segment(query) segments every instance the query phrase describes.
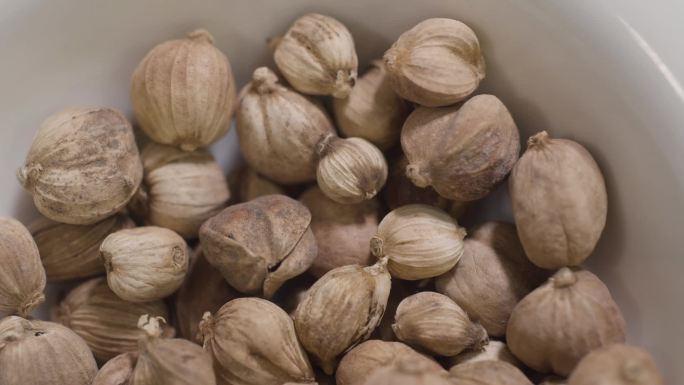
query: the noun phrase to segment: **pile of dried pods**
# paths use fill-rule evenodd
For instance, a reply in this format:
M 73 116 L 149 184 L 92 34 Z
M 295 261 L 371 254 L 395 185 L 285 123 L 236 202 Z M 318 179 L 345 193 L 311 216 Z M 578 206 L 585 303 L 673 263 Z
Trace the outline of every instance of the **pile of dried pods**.
M 67 109 L 45 119 L 17 176 L 43 217 L 26 227 L 12 218 L 0 218 L 0 311 L 9 315 L 0 321 L 0 385 L 225 385 L 338 384 L 495 385 L 564 384 L 657 385 L 663 382 L 649 353 L 625 344 L 625 320 L 604 283 L 580 265 L 594 250 L 606 223 L 607 199 L 603 177 L 594 159 L 581 144 L 541 132 L 531 136 L 521 157 L 519 130 L 505 105 L 495 95 L 474 94 L 485 74 L 485 63 L 476 34 L 460 21 L 443 18 L 424 20 L 406 32 L 360 77 L 352 34 L 338 20 L 319 14 L 306 14 L 272 44 L 277 71 L 258 67 L 238 98 L 228 58 L 213 45 L 213 36 L 201 29 L 152 48 L 132 75 L 131 97 L 135 118 L 148 138 L 137 142 L 132 126 L 123 114 L 108 108 Z M 469 204 L 486 196 L 510 174 L 509 185 L 515 223 L 483 222 L 467 231 L 456 222 Z M 245 168 L 227 178 L 207 148 L 227 132 L 234 112 Z M 83 280 L 52 311 L 52 321 L 33 320 L 28 314 L 44 300 L 45 282 Z

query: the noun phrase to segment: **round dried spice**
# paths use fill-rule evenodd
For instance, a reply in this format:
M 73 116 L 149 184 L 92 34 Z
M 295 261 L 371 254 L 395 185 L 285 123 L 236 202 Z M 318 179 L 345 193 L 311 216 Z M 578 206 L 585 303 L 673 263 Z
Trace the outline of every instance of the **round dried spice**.
M 470 385 L 495 384 L 500 385 L 533 385 L 521 370 L 506 362 L 500 361 L 493 361 L 482 361 L 466 363 L 452 367 L 449 372 L 455 384 Z
M 664 385 L 665 383 L 652 356 L 647 352 L 639 348 L 623 344 L 614 344 L 593 351 L 584 357 L 572 373 L 568 380 L 568 385 L 591 385 L 598 384 L 621 385 Z

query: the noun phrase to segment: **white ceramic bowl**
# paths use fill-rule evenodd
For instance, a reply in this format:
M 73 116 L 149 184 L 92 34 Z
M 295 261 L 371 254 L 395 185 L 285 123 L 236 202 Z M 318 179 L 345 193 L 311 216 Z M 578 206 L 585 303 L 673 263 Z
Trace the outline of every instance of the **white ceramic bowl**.
M 74 0 L 56 1 L 1 1 L 0 26 L 0 215 L 13 215 L 26 222 L 36 215 L 29 197 L 20 188 L 14 176 L 41 121 L 50 114 L 70 105 L 106 105 L 131 113 L 128 97 L 129 77 L 139 60 L 153 45 L 203 25 L 214 34 L 217 46 L 229 56 L 239 85 L 243 85 L 257 65 L 273 64 L 265 40 L 284 31 L 297 16 L 310 10 L 329 14 L 343 21 L 354 34 L 362 66 L 381 54 L 400 33 L 426 17 L 444 16 L 459 19 L 471 25 L 481 39 L 487 62 L 487 78 L 480 90 L 497 94 L 512 111 L 524 138 L 541 129 L 583 143 L 596 158 L 606 177 L 609 193 L 609 217 L 604 236 L 588 265 L 607 283 L 629 322 L 629 340 L 652 351 L 670 382 L 684 378 L 684 331 L 684 278 L 684 101 L 684 48 L 680 41 L 684 33 L 684 5 L 681 1 L 595 0 L 551 1 L 515 0 L 375 0 L 371 1 L 285 0 L 185 1 L 181 0 L 115 1 Z M 227 169 L 238 156 L 234 130 L 213 149 Z M 504 187 L 491 198 L 493 208 L 482 214 L 486 218 L 511 217 Z

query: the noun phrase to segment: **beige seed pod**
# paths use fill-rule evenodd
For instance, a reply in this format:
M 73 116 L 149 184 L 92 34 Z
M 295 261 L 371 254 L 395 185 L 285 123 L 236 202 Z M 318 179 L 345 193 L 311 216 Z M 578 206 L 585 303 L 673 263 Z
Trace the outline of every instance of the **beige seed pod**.
M 444 18 L 431 18 L 423 21 L 402 34 L 399 38 L 385 54 L 383 58 L 395 92 L 403 98 L 424 106 L 432 107 L 449 105 L 463 100 L 473 92 L 485 76 L 485 64 L 476 35 L 468 26 L 456 20 Z
M 282 187 L 261 175 L 250 167 L 246 166 L 236 170 L 229 175 L 228 179 L 230 190 L 233 194 L 232 201 L 235 203 L 242 203 L 265 195 L 280 194 L 286 195 Z
M 609 344 L 625 342 L 625 322 L 621 312 L 605 285 L 594 275 L 588 271 L 563 268 L 557 272 L 544 284 L 527 295 L 515 308 L 509 320 L 506 335 L 509 348 L 524 364 L 541 373 L 553 373 L 563 376 L 569 375 L 581 359 L 588 353 L 593 350 Z
M 623 344 L 614 344 L 593 351 L 584 357 L 568 379 L 568 385 L 664 385 L 665 383 L 652 356 L 647 352 L 639 348 Z
M 82 339 L 69 329 L 55 323 L 35 320 L 30 321 L 16 316 L 11 316 L 0 320 L 0 385 L 90 385 L 98 369 L 92 354 Z
M 607 195 L 604 179 L 595 161 L 586 149 L 576 142 L 565 139 L 553 139 L 544 131 L 529 138 L 527 151 L 523 155 L 512 171 L 509 186 L 514 216 L 521 242 L 530 260 L 541 268 L 553 269 L 581 264 L 593 251 L 605 226 L 607 210 Z
M 218 384 L 249 385 L 278 385 L 288 382 L 300 384 L 311 384 L 315 382 L 313 370 L 303 349 L 298 341 L 291 318 L 281 309 L 269 301 L 257 298 L 238 298 L 227 303 L 213 316 L 207 312 L 200 326 L 204 341 L 204 349 L 212 355 Z
M 100 244 L 110 234 L 119 230 L 135 227 L 135 223 L 127 216 L 123 214 L 116 214 L 92 225 L 72 225 L 56 222 L 44 217 L 39 218 L 28 226 L 38 248 L 48 281 L 61 281 L 89 277 L 105 273 L 105 269 L 100 258 L 99 251 Z
M 445 370 L 435 371 L 432 365 L 423 360 L 415 360 L 415 358 L 408 356 L 400 357 L 389 364 L 374 371 L 363 384 L 366 385 L 456 385 Z
M 381 151 L 368 141 L 360 138 L 352 138 L 342 139 L 331 134 L 320 141 L 315 148 L 320 159 L 317 168 L 317 182 L 324 194 L 334 201 L 345 204 L 354 204 L 373 198 L 383 187 L 387 178 L 387 164 Z
M 104 365 L 100 369 L 94 379 L 92 385 L 130 385 L 130 380 L 137 361 L 138 353 L 136 352 L 129 352 L 117 356 L 110 360 Z
M 386 307 L 391 285 L 390 276 L 386 269 L 386 261 L 382 260 L 372 266 L 363 268 L 357 265 L 350 265 L 337 268 L 328 272 L 311 287 L 294 313 L 294 323 L 300 342 L 326 374 L 333 374 L 339 356 L 368 338 L 380 322 Z
M 379 225 L 377 234 L 371 240 L 371 251 L 377 257 L 389 257 L 388 268 L 392 275 L 402 279 L 411 280 L 418 280 L 438 276 L 450 270 L 459 260 L 463 252 L 463 239 L 466 233 L 452 217 L 437 208 L 420 204 L 412 204 L 395 209 L 385 216 Z
M 44 301 L 45 297 L 43 293 L 46 282 L 45 270 L 42 266 L 38 249 L 28 230 L 18 221 L 12 218 L 0 216 L 0 313 L 18 314 L 23 317 L 27 316 L 33 309 Z
M 358 80 L 347 98 L 334 98 L 333 105 L 335 120 L 340 131 L 345 137 L 359 137 L 369 141 L 380 149 L 385 150 L 394 146 L 398 141 L 402 125 L 409 112 L 409 105 L 392 90 L 384 63 L 380 60 L 374 60 L 365 74 Z
M 219 214 L 205 222 L 200 231 L 200 238 L 204 254 L 209 262 L 220 271 L 231 286 L 244 294 L 262 294 L 269 299 L 285 281 L 306 271 L 311 265 L 317 254 L 316 242 L 310 227 L 311 215 L 307 208 L 297 201 L 282 195 L 268 195 L 243 203 L 228 207 Z
M 345 26 L 335 19 L 321 14 L 309 13 L 296 20 L 284 36 L 277 41 L 274 54 L 274 59 L 279 69 L 291 85 L 301 93 L 316 95 L 331 95 L 336 98 L 346 98 L 349 94 L 356 81 L 358 68 L 358 61 L 352 36 Z
M 371 374 L 375 370 L 391 363 L 396 359 L 403 357 L 416 361 L 422 362 L 427 367 L 436 372 L 444 372 L 444 370 L 439 364 L 429 357 L 414 350 L 410 347 L 400 342 L 389 342 L 377 340 L 369 340 L 360 344 L 344 355 L 336 371 L 335 376 L 337 385 L 363 385 Z
M 454 384 L 465 385 L 533 385 L 527 377 L 516 367 L 506 362 L 500 361 L 493 361 L 482 361 L 466 363 L 452 367 L 449 372 Z
M 112 291 L 124 300 L 134 302 L 147 302 L 162 299 L 170 295 L 180 287 L 187 272 L 189 260 L 189 252 L 187 244 L 177 233 L 165 228 L 153 226 L 146 226 L 130 229 L 124 229 L 109 235 L 102 243 L 100 250 L 107 274 L 107 282 Z
M 411 113 L 404 124 L 401 135 L 402 148 L 409 162 L 406 171 L 408 177 L 419 187 L 432 186 L 439 194 L 448 199 L 463 201 L 477 200 L 487 195 L 510 171 L 518 158 L 520 149 L 518 129 L 508 110 L 498 98 L 492 95 L 477 95 L 467 101 L 463 105 L 444 108 L 418 108 Z
M 143 172 L 131 125 L 120 112 L 106 108 L 76 108 L 65 110 L 48 117 L 42 124 L 29 150 L 25 164 L 18 172 L 17 176 L 23 187 L 33 195 L 34 204 L 41 213 L 54 221 L 72 224 L 92 224 L 112 215 L 123 208 L 135 193 L 142 180 Z
M 205 147 L 221 138 L 228 131 L 235 98 L 235 83 L 230 64 L 226 56 L 213 45 L 213 36 L 202 28 L 187 34 L 185 38 L 163 42 L 148 52 L 136 69 L 132 77 L 130 94 L 134 112 L 144 132 L 153 140 L 159 143 L 177 146 L 186 151 L 193 151 L 200 147 Z
M 377 232 L 379 205 L 377 199 L 367 200 L 355 205 L 340 204 L 327 197 L 319 188 L 314 186 L 305 191 L 300 197 L 300 201 L 308 208 L 312 215 L 311 226 L 318 248 L 318 254 L 309 270 L 315 277 L 320 277 L 332 269 L 346 265 L 355 264 L 367 266 L 373 263 L 374 259 L 369 250 L 369 244 L 371 237 Z
M 138 339 L 144 336 L 144 332 L 136 327 L 140 316 L 144 314 L 152 314 L 163 317 L 168 318 L 169 313 L 164 301 L 156 301 L 144 303 L 137 303 L 127 302 L 121 299 L 112 292 L 104 278 L 94 278 L 83 283 L 72 290 L 53 312 L 52 316 L 54 320 L 68 327 L 85 340 L 98 361 L 104 362 L 122 353 L 138 351 Z M 171 336 L 176 332 L 169 326 L 165 331 L 165 336 Z
M 388 178 L 383 193 L 384 200 L 388 207 L 392 210 L 408 204 L 424 204 L 434 206 L 446 211 L 450 209 L 453 202 L 441 196 L 430 186 L 422 188 L 415 185 L 411 181 L 406 175 L 406 168 L 408 165 L 408 161 L 404 155 L 400 154 L 389 161 L 389 169 Z
M 560 377 L 554 376 L 551 376 L 544 378 L 542 382 L 538 384 L 540 385 L 568 385 L 567 379 Z
M 529 262 L 520 244 L 514 225 L 502 222 L 488 222 L 475 229 L 464 244 L 464 252 L 459 262 L 453 269 L 437 278 L 435 282 L 437 291 L 448 296 L 486 329 L 489 336 L 503 337 L 505 333 L 507 323 L 511 313 L 518 302 L 547 278 L 547 273 Z
M 471 321 L 466 312 L 450 299 L 444 295 L 433 292 L 421 292 L 405 298 L 397 308 L 393 330 L 400 340 L 407 343 L 427 350 L 432 353 L 444 356 L 454 356 L 468 349 L 479 349 L 487 343 L 487 334 L 484 328 L 480 325 Z
M 312 98 L 307 97 L 279 84 L 277 76 L 265 66 L 254 70 L 252 80 L 241 93 L 240 105 L 238 109 L 236 125 L 241 151 L 246 161 L 254 170 L 277 183 L 286 184 L 302 183 L 314 180 L 316 175 L 316 159 L 315 148 L 317 143 L 326 136 L 335 132 L 331 121 L 321 104 Z
M 450 357 L 448 361 L 450 367 L 472 362 L 489 361 L 501 361 L 515 366 L 519 368 L 523 367 L 522 363 L 512 354 L 504 342 L 493 340 L 491 340 L 479 350 L 463 352 L 453 357 Z

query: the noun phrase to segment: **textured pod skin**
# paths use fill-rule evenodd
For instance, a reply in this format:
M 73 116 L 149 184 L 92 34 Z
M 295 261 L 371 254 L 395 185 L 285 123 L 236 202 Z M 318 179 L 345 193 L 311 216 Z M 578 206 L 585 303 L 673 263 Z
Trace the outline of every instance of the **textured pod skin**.
M 375 59 L 365 74 L 358 80 L 347 98 L 334 98 L 333 103 L 334 113 L 336 124 L 342 134 L 346 137 L 360 137 L 370 142 L 382 150 L 390 149 L 398 142 L 402 125 L 410 110 L 410 106 L 393 91 L 383 62 Z
M 461 22 L 445 18 L 431 18 L 423 21 L 402 34 L 399 38 L 385 54 L 383 58 L 395 92 L 403 98 L 424 106 L 433 107 L 450 105 L 463 100 L 473 92 L 485 76 L 485 64 L 476 35 L 470 28 Z
M 437 371 L 433 369 L 433 365 L 423 360 L 416 360 L 412 357 L 400 357 L 391 363 L 380 368 L 374 371 L 363 384 L 366 385 L 454 385 L 453 381 L 446 370 Z
M 311 226 L 318 248 L 318 254 L 309 270 L 315 277 L 320 277 L 332 269 L 346 265 L 355 264 L 366 266 L 370 265 L 374 260 L 368 246 L 371 238 L 377 232 L 379 204 L 375 198 L 355 205 L 347 205 L 338 203 L 329 198 L 317 187 L 311 187 L 300 196 L 300 201 L 308 208 L 312 215 Z
M 433 188 L 429 186 L 422 188 L 415 185 L 406 175 L 406 168 L 408 165 L 408 161 L 404 155 L 400 154 L 389 161 L 389 171 L 388 178 L 383 193 L 383 197 L 388 207 L 392 210 L 408 204 L 424 204 L 434 206 L 446 211 L 450 209 L 452 202 L 438 194 Z
M 449 372 L 451 377 L 455 384 L 464 385 L 533 385 L 527 377 L 516 367 L 506 362 L 500 361 L 479 361 L 466 363 L 452 367 Z
M 189 249 L 183 238 L 171 230 L 165 228 L 153 226 L 146 226 L 130 229 L 124 229 L 109 235 L 102 243 L 100 251 L 107 273 L 107 282 L 112 291 L 124 300 L 132 302 L 148 302 L 165 298 L 177 290 L 182 284 L 188 270 L 189 258 Z
M 242 203 L 266 195 L 280 194 L 285 195 L 285 191 L 282 187 L 261 175 L 249 167 L 245 166 L 230 174 L 228 180 L 231 192 L 234 194 L 232 199 L 234 203 Z
M 584 357 L 568 379 L 568 385 L 664 385 L 665 383 L 651 355 L 647 352 L 639 348 L 623 344 L 614 344 L 593 351 Z
M 402 279 L 415 280 L 436 277 L 450 270 L 459 260 L 463 252 L 463 239 L 466 234 L 465 230 L 459 226 L 454 219 L 438 208 L 420 204 L 411 204 L 395 209 L 385 216 L 379 225 L 377 235 L 371 239 L 371 251 L 377 258 L 388 257 L 388 268 L 392 275 Z
M 419 108 L 410 114 L 402 128 L 401 139 L 402 148 L 409 162 L 406 171 L 408 177 L 419 187 L 431 186 L 442 196 L 448 199 L 463 201 L 477 200 L 487 195 L 511 170 L 519 156 L 520 149 L 518 129 L 508 110 L 498 98 L 492 95 L 476 95 L 461 106 L 442 108 Z
M 594 275 L 587 271 L 562 268 L 543 285 L 530 293 L 515 308 L 509 321 L 506 335 L 509 348 L 524 364 L 541 373 L 553 373 L 563 376 L 568 376 L 583 357 L 591 351 L 609 344 L 625 342 L 625 322 L 621 312 L 605 285 Z
M 546 378 L 538 385 L 568 385 L 567 379 L 555 376 L 550 376 Z
M 402 357 L 407 357 L 412 360 L 423 362 L 426 367 L 431 367 L 434 372 L 444 372 L 444 369 L 436 362 L 429 357 L 414 350 L 410 347 L 400 342 L 391 342 L 376 340 L 369 340 L 360 344 L 351 350 L 342 358 L 335 374 L 336 385 L 363 385 L 373 371 L 391 363 L 396 359 Z
M 319 188 L 331 199 L 342 204 L 354 204 L 373 198 L 382 188 L 386 182 L 388 171 L 387 164 L 381 151 L 371 143 L 361 138 L 352 138 L 342 139 L 330 134 L 318 143 L 316 151 L 320 158 L 317 168 L 317 180 Z
M 146 222 L 152 225 L 169 228 L 187 239 L 197 238 L 199 229 L 202 223 L 222 210 L 230 198 L 230 191 L 223 171 L 212 155 L 206 150 L 199 150 L 191 152 L 182 151 L 174 147 L 153 143 L 149 143 L 144 149 L 141 155 L 145 174 L 143 185 L 145 200 Z
M 130 385 L 130 379 L 136 364 L 138 355 L 136 351 L 119 355 L 110 360 L 104 365 L 100 369 L 94 379 L 92 385 Z
M 73 224 L 92 224 L 112 215 L 123 208 L 135 193 L 142 180 L 143 172 L 131 125 L 120 112 L 105 108 L 76 108 L 62 111 L 47 118 L 42 124 L 29 150 L 25 164 L 18 172 L 17 176 L 23 187 L 33 195 L 34 204 L 43 215 L 57 222 Z
M 176 146 L 187 151 L 192 151 L 200 147 L 205 147 L 221 138 L 228 131 L 235 98 L 235 83 L 229 61 L 224 54 L 213 45 L 213 38 L 206 30 L 200 29 L 189 33 L 184 39 L 171 40 L 161 43 L 148 52 L 136 69 L 132 77 L 130 94 L 134 112 L 144 132 L 155 142 Z
M 38 219 L 29 225 L 29 229 L 37 245 L 48 281 L 61 281 L 79 278 L 84 278 L 106 273 L 100 257 L 99 252 L 100 243 L 110 234 L 119 230 L 135 227 L 135 223 L 127 216 L 123 214 L 116 214 L 92 225 L 72 225 L 56 222 L 44 217 Z
M 519 368 L 523 367 L 521 362 L 512 354 L 504 342 L 494 340 L 490 340 L 481 350 L 471 351 L 464 352 L 456 356 L 450 358 L 448 362 L 451 367 L 472 362 L 489 361 L 501 361 L 515 366 Z
M 98 369 L 92 354 L 82 339 L 69 329 L 55 323 L 43 321 L 31 321 L 15 316 L 11 316 L 0 320 L 0 384 L 5 385 L 90 385 Z
M 437 291 L 449 297 L 468 313 L 473 320 L 478 322 L 486 329 L 489 336 L 502 337 L 505 333 L 508 320 L 517 303 L 547 278 L 547 273 L 533 265 L 526 257 L 519 240 L 514 225 L 502 222 L 488 222 L 475 229 L 469 238 L 465 240 L 464 252 L 459 262 L 453 269 L 437 278 L 435 282 Z
M 405 298 L 399 305 L 395 315 L 394 332 L 401 341 L 423 348 L 434 354 L 445 356 L 454 356 L 467 349 L 478 349 L 487 343 L 487 333 L 481 325 L 474 323 L 468 318 L 468 314 L 449 298 L 441 294 L 430 292 L 421 292 Z
M 305 352 L 297 339 L 292 320 L 283 310 L 269 301 L 257 298 L 239 298 L 226 303 L 214 316 L 207 314 L 200 327 L 204 338 L 204 349 L 212 355 L 214 360 L 214 367 L 219 385 L 278 385 L 288 382 L 307 384 L 315 382 L 314 374 Z
M 282 195 L 268 195 L 243 203 L 228 207 L 219 214 L 205 222 L 200 231 L 200 238 L 203 251 L 208 261 L 219 270 L 231 286 L 245 294 L 262 294 L 270 298 L 285 281 L 302 273 L 310 267 L 317 254 L 316 242 L 310 227 L 311 215 L 307 208 L 297 201 Z
M 0 217 L 0 313 L 18 314 L 24 318 L 37 306 L 44 301 L 45 297 L 43 293 L 46 282 L 46 275 L 40 259 L 39 251 L 29 231 L 18 221 L 9 217 Z
M 593 251 L 605 226 L 607 211 L 607 195 L 604 179 L 598 166 L 587 150 L 576 142 L 564 139 L 551 139 L 545 131 L 532 136 L 528 141 L 528 148 L 512 171 L 509 186 L 514 216 L 521 242 L 530 260 L 541 268 L 554 269 L 581 264 Z
M 310 13 L 298 18 L 284 36 L 278 41 L 274 54 L 276 64 L 287 80 L 296 90 L 305 94 L 318 95 L 331 95 L 336 98 L 346 98 L 350 93 L 356 82 L 358 68 L 358 61 L 352 36 L 345 26 L 335 19 L 320 14 Z
M 327 375 L 331 375 L 334 371 L 339 356 L 368 338 L 381 320 L 386 307 L 391 285 L 391 279 L 383 260 L 372 266 L 363 268 L 357 265 L 344 266 L 329 271 L 310 288 L 298 306 L 293 316 L 298 338 L 304 347 Z
M 252 81 L 242 90 L 236 125 L 241 151 L 246 161 L 254 170 L 277 183 L 292 184 L 307 182 L 315 179 L 316 171 L 316 159 L 315 148 L 317 143 L 326 136 L 335 132 L 332 122 L 320 103 L 279 84 L 277 76 L 265 66 L 254 70 Z
M 140 316 L 144 314 L 152 314 L 163 317 L 168 318 L 169 312 L 164 302 L 156 301 L 145 303 L 134 303 L 123 301 L 110 290 L 104 278 L 94 278 L 74 288 L 53 312 L 53 319 L 68 327 L 84 339 L 98 361 L 105 362 L 121 353 L 138 351 L 138 340 L 145 335 L 143 331 L 137 328 L 137 323 Z M 170 336 L 176 332 L 172 328 L 165 329 L 165 335 Z

